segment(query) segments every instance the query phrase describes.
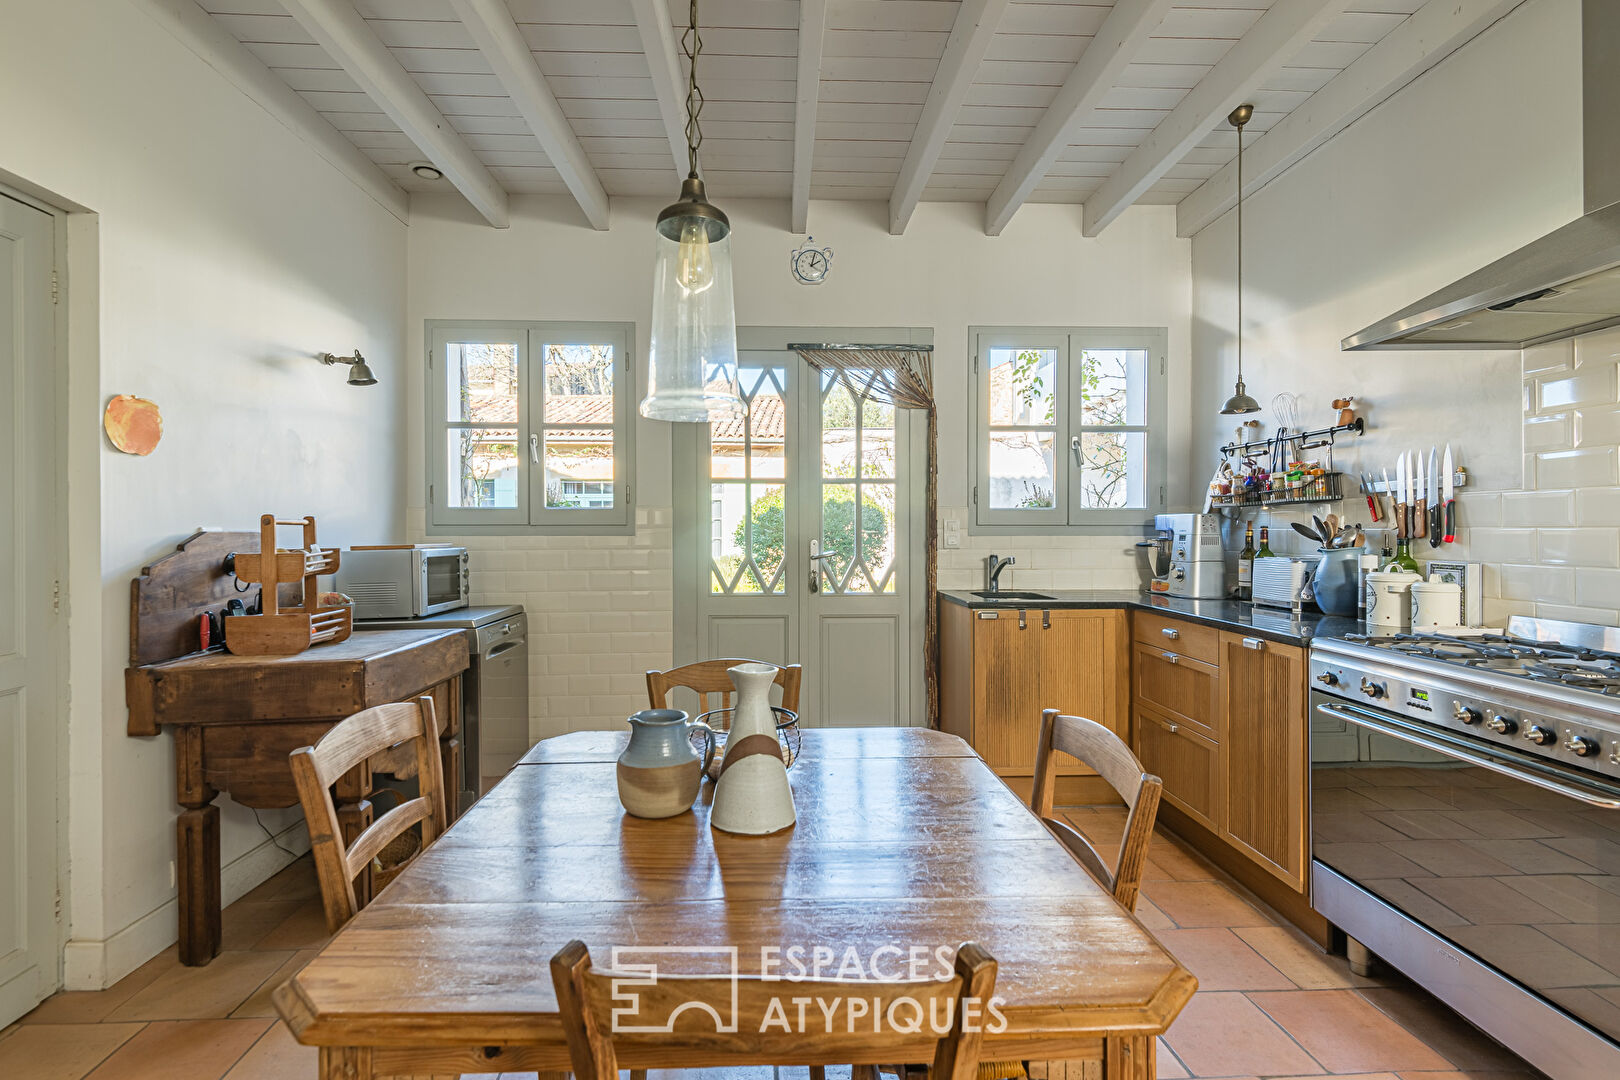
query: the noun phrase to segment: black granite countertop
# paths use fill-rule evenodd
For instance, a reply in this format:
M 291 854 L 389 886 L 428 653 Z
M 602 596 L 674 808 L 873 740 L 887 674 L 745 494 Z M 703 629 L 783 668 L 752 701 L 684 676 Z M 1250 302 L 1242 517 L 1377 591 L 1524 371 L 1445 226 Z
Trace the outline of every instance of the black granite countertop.
M 1035 590 L 1053 598 L 1049 600 L 988 600 L 965 590 L 940 590 L 941 600 L 971 608 L 1119 608 L 1155 611 L 1190 621 L 1245 633 L 1290 644 L 1307 645 L 1314 639 L 1364 632 L 1364 625 L 1357 619 L 1327 616 L 1313 610 L 1299 613 L 1232 600 L 1194 600 L 1132 590 L 1049 590 Z

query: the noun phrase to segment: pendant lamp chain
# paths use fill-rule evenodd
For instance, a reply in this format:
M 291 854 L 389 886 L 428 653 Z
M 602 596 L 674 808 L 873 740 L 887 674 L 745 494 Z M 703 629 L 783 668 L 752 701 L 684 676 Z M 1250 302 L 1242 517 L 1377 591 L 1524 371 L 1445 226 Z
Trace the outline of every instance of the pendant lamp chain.
M 1222 415 L 1234 415 L 1259 411 L 1260 405 L 1247 394 L 1243 376 L 1243 215 L 1244 193 L 1243 160 L 1243 128 L 1253 116 L 1253 105 L 1245 104 L 1234 108 L 1227 121 L 1237 129 L 1237 155 L 1236 164 L 1237 186 L 1236 225 L 1237 234 L 1236 253 L 1236 301 L 1237 315 L 1236 330 L 1237 376 L 1234 393 L 1221 410 Z
M 691 0 L 688 29 L 683 33 L 681 41 L 684 53 L 688 60 L 689 75 L 686 102 L 687 120 L 685 131 L 688 146 L 689 166 L 689 176 L 695 178 L 699 176 L 698 155 L 702 140 L 700 116 L 704 103 L 704 98 L 697 77 L 697 61 L 702 49 L 702 41 L 698 26 L 698 0 Z

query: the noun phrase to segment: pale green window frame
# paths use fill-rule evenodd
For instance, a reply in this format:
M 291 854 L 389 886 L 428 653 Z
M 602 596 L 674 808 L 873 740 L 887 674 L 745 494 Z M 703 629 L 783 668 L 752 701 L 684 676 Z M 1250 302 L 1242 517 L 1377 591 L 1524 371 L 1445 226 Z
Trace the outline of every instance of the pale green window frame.
M 1114 532 L 1140 523 L 1165 509 L 1167 480 L 1167 397 L 1168 331 L 1164 328 L 1138 327 L 1047 328 L 1035 327 L 974 327 L 970 329 L 974 463 L 970 533 L 997 534 L 1054 532 Z M 1050 434 L 1053 440 L 1052 483 L 1049 506 L 1032 499 L 1030 507 L 991 507 L 991 353 L 993 349 L 1048 350 L 1055 354 L 1052 419 L 1022 424 L 996 424 L 995 431 L 1028 431 L 1032 437 Z M 1142 423 L 1109 425 L 1083 424 L 1083 388 L 1076 374 L 1085 351 L 1144 350 L 1147 356 L 1141 389 L 1146 398 Z M 1081 505 L 1082 470 L 1072 447 L 1085 433 L 1123 433 L 1139 435 L 1145 461 L 1141 475 L 1141 505 L 1112 508 L 1088 508 Z

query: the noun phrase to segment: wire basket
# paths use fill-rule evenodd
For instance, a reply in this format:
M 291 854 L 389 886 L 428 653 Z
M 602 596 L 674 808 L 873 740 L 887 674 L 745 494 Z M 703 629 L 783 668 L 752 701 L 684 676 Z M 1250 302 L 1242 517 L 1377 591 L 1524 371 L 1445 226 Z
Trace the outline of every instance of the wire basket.
M 1321 475 L 1303 478 L 1298 482 L 1282 486 L 1275 486 L 1265 493 L 1263 502 L 1270 505 L 1294 503 L 1307 503 L 1336 501 L 1342 498 L 1340 481 L 1343 474 L 1336 472 L 1328 472 Z
M 735 706 L 707 711 L 696 718 L 697 722 L 707 724 L 714 731 L 715 751 L 706 774 L 710 780 L 718 780 L 724 755 L 725 745 L 735 710 Z M 800 753 L 801 737 L 798 715 L 792 710 L 774 704 L 771 708 L 776 717 L 777 738 L 782 750 L 785 767 L 791 768 Z M 689 737 L 696 751 L 701 755 L 704 751 L 705 733 L 694 725 Z

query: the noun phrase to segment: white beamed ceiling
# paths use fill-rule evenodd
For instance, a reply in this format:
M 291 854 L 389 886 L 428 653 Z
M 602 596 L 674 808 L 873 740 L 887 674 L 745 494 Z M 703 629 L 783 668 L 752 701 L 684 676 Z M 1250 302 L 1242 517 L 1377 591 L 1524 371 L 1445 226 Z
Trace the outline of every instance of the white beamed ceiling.
M 811 188 L 813 199 L 888 199 L 892 192 L 957 14 L 958 0 L 828 0 Z M 629 0 L 509 0 L 510 9 L 548 83 L 609 195 L 674 195 L 676 173 Z M 798 0 L 702 0 L 703 167 L 712 196 L 790 197 L 792 185 Z M 923 195 L 929 201 L 986 201 L 1112 7 L 1110 0 L 1045 0 L 1009 4 Z M 1176 5 L 1031 195 L 1035 202 L 1083 202 L 1271 6 L 1269 0 L 1200 0 Z M 355 8 L 504 187 L 512 193 L 564 193 L 568 190 L 447 0 L 354 0 Z M 406 166 L 424 156 L 326 52 L 273 0 L 200 0 L 200 5 L 408 191 L 449 190 L 448 182 L 420 180 Z M 1422 6 L 1424 0 L 1348 0 L 1342 13 L 1263 84 L 1248 135 L 1258 138 Z M 1177 203 L 1234 157 L 1234 133 L 1222 122 L 1142 196 L 1144 202 Z M 684 26 L 686 3 L 670 0 L 677 35 Z

